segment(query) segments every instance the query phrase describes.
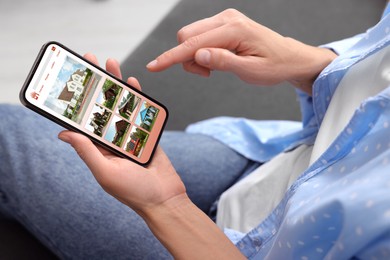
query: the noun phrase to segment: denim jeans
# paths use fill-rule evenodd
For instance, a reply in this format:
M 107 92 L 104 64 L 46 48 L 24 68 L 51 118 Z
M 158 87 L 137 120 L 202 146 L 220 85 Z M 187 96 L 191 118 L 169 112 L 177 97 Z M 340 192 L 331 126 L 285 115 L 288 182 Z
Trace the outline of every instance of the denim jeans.
M 7 105 L 0 105 L 0 214 L 18 221 L 61 259 L 158 259 L 171 258 L 168 252 L 152 234 L 142 219 L 133 211 L 103 191 L 85 165 L 71 147 L 56 138 L 62 128 L 21 106 Z M 203 211 L 208 212 L 219 195 L 233 184 L 244 174 L 253 169 L 253 163 L 221 143 L 207 136 L 168 131 L 163 134 L 160 143 L 185 183 L 189 197 Z

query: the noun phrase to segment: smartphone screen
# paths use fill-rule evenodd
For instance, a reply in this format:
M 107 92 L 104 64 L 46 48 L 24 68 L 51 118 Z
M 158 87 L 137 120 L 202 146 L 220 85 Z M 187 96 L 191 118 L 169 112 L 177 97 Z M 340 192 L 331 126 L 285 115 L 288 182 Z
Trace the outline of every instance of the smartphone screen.
M 77 54 L 57 42 L 49 42 L 43 46 L 39 55 L 28 77 L 20 94 L 21 102 L 31 109 L 65 127 L 85 134 L 97 143 L 118 154 L 144 165 L 150 161 L 167 120 L 168 114 L 167 110 L 163 105 L 113 76 L 102 69 L 90 63 Z

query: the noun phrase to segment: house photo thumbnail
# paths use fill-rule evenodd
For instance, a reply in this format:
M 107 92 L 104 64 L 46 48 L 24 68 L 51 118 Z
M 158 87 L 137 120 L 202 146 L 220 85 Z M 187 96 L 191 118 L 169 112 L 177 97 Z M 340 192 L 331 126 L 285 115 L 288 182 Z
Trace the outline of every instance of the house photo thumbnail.
M 66 57 L 49 94 L 45 102 L 45 106 L 77 123 L 81 122 L 87 109 L 87 105 L 91 100 L 94 92 L 101 78 L 101 76 L 93 72 L 89 69 L 69 57 Z
M 136 120 L 135 123 L 141 127 L 149 132 L 151 131 L 156 120 L 157 116 L 160 110 L 153 106 L 149 103 L 145 101 L 142 104 Z
M 113 120 L 112 120 L 104 138 L 108 141 L 119 147 L 122 147 L 123 142 L 126 135 L 127 134 L 130 127 L 130 123 L 124 120 L 117 116 L 114 116 Z
M 140 102 L 141 99 L 132 93 L 126 90 L 125 90 L 121 101 L 118 107 L 118 111 L 117 112 L 124 118 L 130 120 L 133 113 L 137 107 Z
M 110 80 L 107 79 L 104 83 L 101 91 L 97 99 L 97 102 L 101 104 L 107 108 L 111 110 L 113 110 L 113 109 L 117 103 L 120 95 L 123 89 L 121 87 Z
M 149 136 L 146 132 L 139 128 L 134 126 L 131 130 L 130 134 L 126 142 L 124 149 L 131 154 L 135 156 L 140 157 L 147 142 Z
M 89 118 L 87 121 L 85 128 L 90 131 L 99 136 L 102 137 L 104 131 L 112 115 L 112 112 L 111 112 L 105 108 L 97 104 L 95 104 L 93 108 Z

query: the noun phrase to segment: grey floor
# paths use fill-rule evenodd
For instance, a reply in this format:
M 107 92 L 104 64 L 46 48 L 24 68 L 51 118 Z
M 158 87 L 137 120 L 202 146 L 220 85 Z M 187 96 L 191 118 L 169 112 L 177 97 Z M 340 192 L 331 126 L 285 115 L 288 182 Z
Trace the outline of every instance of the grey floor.
M 0 6 L 0 103 L 18 103 L 18 93 L 41 45 L 50 40 L 58 40 L 79 53 L 94 52 L 102 62 L 109 57 L 113 57 L 121 61 L 141 42 L 179 0 L 172 0 L 157 1 L 151 0 L 69 0 L 65 1 L 53 0 L 41 0 L 37 1 L 21 0 L 1 0 Z

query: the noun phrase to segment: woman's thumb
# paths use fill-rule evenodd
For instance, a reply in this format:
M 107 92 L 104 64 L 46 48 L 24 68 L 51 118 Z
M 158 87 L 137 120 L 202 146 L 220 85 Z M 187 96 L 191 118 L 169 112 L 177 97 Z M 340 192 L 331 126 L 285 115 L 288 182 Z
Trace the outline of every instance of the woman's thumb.
M 236 55 L 228 50 L 224 49 L 214 48 L 209 48 L 205 49 L 199 49 L 195 55 L 195 59 L 196 63 L 211 70 L 230 71 L 234 73 L 237 66 L 237 59 Z

